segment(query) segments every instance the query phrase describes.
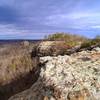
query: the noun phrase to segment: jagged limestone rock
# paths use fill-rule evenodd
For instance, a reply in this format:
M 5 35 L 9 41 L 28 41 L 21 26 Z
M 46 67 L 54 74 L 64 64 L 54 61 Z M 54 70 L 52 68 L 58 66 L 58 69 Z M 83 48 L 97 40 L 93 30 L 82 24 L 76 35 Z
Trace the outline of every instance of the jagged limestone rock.
M 10 98 L 9 100 L 20 100 L 20 98 L 23 98 L 23 100 L 100 100 L 100 53 L 97 51 L 90 51 L 86 50 L 88 51 L 83 51 L 76 53 L 73 54 L 69 56 L 68 55 L 52 57 L 50 56 L 40 57 L 40 61 L 42 65 L 41 67 L 40 78 L 44 79 L 41 81 L 37 81 L 31 88 L 25 91 Z M 38 85 L 39 82 L 42 84 Z M 86 58 L 86 60 L 83 60 L 84 57 L 84 59 Z M 87 57 L 88 58 L 90 59 L 87 60 Z M 44 62 L 46 64 L 43 64 Z

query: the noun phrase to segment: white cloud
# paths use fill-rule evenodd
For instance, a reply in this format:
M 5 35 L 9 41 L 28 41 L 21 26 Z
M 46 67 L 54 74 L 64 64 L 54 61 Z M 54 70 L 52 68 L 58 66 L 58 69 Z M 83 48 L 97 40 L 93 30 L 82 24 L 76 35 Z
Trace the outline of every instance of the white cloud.
M 58 26 L 67 28 L 80 29 L 86 29 L 95 28 L 99 28 L 98 24 L 99 26 L 100 23 L 99 17 L 100 19 L 100 13 L 98 12 L 89 12 L 85 11 L 87 12 L 72 12 L 67 14 L 65 13 L 56 15 L 52 15 L 47 17 L 46 22 L 45 24 L 48 25 Z
M 100 25 L 93 25 L 95 26 L 91 26 L 91 28 L 98 29 L 100 29 Z
M 20 29 L 14 25 L 12 24 L 0 24 L 0 39 L 36 39 L 43 38 L 44 37 L 44 33 L 36 32 L 32 30 L 27 30 L 29 29 L 25 30 L 27 29 Z
M 28 30 L 23 30 L 19 29 L 15 26 L 12 24 L 0 24 L 0 35 L 4 35 L 5 33 L 5 37 L 10 36 L 8 35 L 12 35 L 15 36 L 13 35 L 17 36 L 15 35 L 19 36 L 23 36 L 27 34 L 28 34 Z

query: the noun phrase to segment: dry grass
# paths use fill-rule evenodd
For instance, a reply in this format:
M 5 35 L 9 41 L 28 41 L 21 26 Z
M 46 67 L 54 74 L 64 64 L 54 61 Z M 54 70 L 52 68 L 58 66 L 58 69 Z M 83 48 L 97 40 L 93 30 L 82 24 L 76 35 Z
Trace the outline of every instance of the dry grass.
M 47 40 L 53 40 L 62 41 L 66 41 L 66 44 L 70 46 L 74 46 L 82 43 L 87 40 L 87 38 L 82 36 L 77 35 L 68 33 L 54 33 L 56 34 L 49 35 L 45 37 Z
M 30 71 L 34 66 L 33 62 L 31 58 L 30 52 L 29 52 L 30 50 L 29 49 L 33 47 L 31 47 L 32 45 L 30 47 L 28 46 L 26 47 L 20 44 L 12 44 L 14 45 L 10 44 L 5 44 L 1 46 L 0 47 L 0 85 L 2 85 L 8 83 L 12 80 L 19 75 L 24 74 Z
M 83 42 L 81 46 L 81 48 L 85 48 L 97 45 L 100 46 L 100 37 L 95 37 L 94 39 L 90 39 L 86 41 Z

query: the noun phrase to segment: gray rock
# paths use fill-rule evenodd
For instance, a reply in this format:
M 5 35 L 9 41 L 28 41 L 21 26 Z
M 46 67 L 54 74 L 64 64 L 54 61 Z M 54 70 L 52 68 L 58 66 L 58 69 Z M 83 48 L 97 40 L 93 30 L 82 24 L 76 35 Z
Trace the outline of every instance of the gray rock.
M 100 47 L 97 47 L 92 49 L 95 50 L 93 51 L 100 52 Z
M 33 48 L 33 50 L 32 55 L 35 56 L 43 57 L 44 56 L 55 56 L 68 54 L 69 55 L 78 51 L 79 51 L 80 47 L 81 46 L 76 46 L 72 48 L 73 47 L 68 46 L 65 41 L 44 41 L 38 44 L 38 45 Z
M 53 100 L 51 99 L 56 100 L 100 100 L 100 55 L 98 55 L 99 51 L 84 51 L 76 53 L 75 53 L 69 56 L 68 55 L 60 56 L 61 55 L 54 57 L 50 56 L 40 57 L 40 62 L 42 63 L 46 62 L 41 69 L 40 76 L 40 80 L 41 78 L 43 79 L 42 81 L 38 80 L 31 88 L 25 91 L 10 98 L 9 100 Z M 95 61 L 94 59 L 96 58 L 91 56 L 95 56 L 97 57 Z M 84 60 L 80 58 L 82 58 L 87 58 Z M 22 99 L 19 98 L 24 98 Z M 87 59 L 88 58 L 90 59 Z

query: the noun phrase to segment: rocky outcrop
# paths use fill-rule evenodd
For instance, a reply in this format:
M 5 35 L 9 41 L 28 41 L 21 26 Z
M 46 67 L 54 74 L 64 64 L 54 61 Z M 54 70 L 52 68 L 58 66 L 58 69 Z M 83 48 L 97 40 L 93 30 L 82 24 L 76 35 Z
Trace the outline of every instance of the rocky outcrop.
M 65 54 L 69 55 L 73 53 L 74 53 L 79 50 L 80 46 L 72 47 L 68 45 L 65 41 L 45 41 L 43 42 L 42 42 L 38 44 L 33 48 L 33 52 L 32 53 L 33 57 L 36 56 L 42 57 L 45 56 L 50 56 L 65 55 Z
M 78 52 L 75 53 L 69 56 L 70 55 L 66 55 L 62 56 L 61 55 L 54 57 L 50 56 L 40 57 L 40 61 L 42 65 L 41 64 L 41 69 L 39 79 L 31 88 L 10 98 L 9 100 L 100 100 L 100 50 L 99 48 L 95 48 L 90 51 L 89 50 Z

